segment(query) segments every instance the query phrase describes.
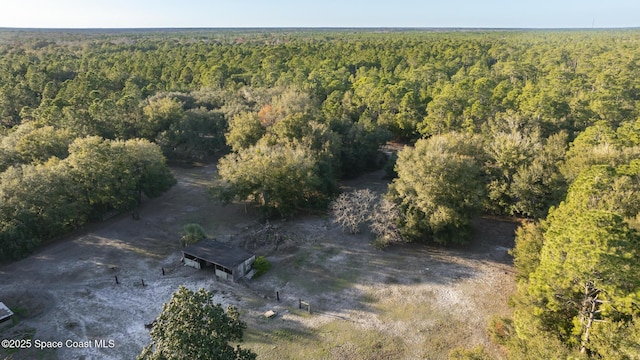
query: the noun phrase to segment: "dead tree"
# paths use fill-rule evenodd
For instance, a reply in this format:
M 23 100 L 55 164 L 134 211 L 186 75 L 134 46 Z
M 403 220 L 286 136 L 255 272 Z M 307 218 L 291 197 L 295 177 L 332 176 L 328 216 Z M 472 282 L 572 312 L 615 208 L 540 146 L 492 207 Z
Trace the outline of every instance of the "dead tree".
M 589 334 L 594 322 L 601 321 L 597 319 L 597 314 L 601 312 L 599 308 L 604 301 L 598 298 L 602 289 L 598 289 L 592 281 L 586 281 L 584 289 L 584 296 L 580 313 L 583 330 L 580 349 L 580 353 L 585 354 L 587 350 L 587 346 L 589 339 Z
M 343 193 L 330 204 L 330 211 L 334 222 L 338 224 L 345 233 L 354 234 L 359 233 L 361 224 L 369 220 L 374 205 L 378 197 L 377 194 L 368 189 L 354 190 L 348 193 Z

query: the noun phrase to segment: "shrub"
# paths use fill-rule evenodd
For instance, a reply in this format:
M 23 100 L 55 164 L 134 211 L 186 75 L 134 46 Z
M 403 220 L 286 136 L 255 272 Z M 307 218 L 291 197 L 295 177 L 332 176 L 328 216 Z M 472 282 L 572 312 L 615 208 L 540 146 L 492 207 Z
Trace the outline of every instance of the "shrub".
M 488 331 L 492 341 L 498 344 L 502 345 L 506 345 L 509 340 L 512 336 L 514 331 L 512 319 L 507 318 L 503 317 L 495 316 L 489 321 Z
M 255 273 L 254 277 L 258 277 L 262 275 L 268 271 L 271 267 L 271 263 L 263 256 L 258 256 L 254 262 L 253 267 L 255 271 Z
M 184 226 L 183 231 L 184 229 L 184 234 L 181 239 L 182 245 L 185 246 L 189 245 L 194 244 L 206 238 L 205 230 L 199 224 L 191 223 Z

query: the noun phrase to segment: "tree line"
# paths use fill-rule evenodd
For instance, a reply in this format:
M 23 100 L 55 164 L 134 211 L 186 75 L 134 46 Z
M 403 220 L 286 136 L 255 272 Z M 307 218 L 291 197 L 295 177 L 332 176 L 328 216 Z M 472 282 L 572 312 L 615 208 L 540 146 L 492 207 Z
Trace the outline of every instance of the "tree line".
M 89 221 L 102 219 L 104 215 L 114 211 L 118 212 L 130 209 L 140 203 L 143 195 L 150 197 L 158 196 L 176 182 L 166 165 L 164 157 L 157 146 L 145 140 L 135 139 L 125 141 L 105 140 L 96 136 L 77 138 L 68 146 L 68 155 L 62 159 L 54 156 L 42 161 L 10 167 L 0 174 L 0 258 L 19 258 L 34 250 L 43 239 L 49 239 L 78 227 Z
M 637 246 L 640 133 L 640 33 L 636 30 L 598 31 L 391 32 L 275 31 L 265 32 L 240 31 L 151 33 L 33 33 L 1 32 L 0 41 L 0 235 L 3 256 L 22 256 L 42 240 L 112 211 L 125 209 L 140 201 L 142 192 L 154 197 L 174 182 L 163 160 L 218 160 L 218 178 L 210 194 L 219 201 L 250 200 L 261 208 L 265 217 L 287 216 L 301 210 L 325 209 L 338 194 L 338 181 L 384 164 L 378 148 L 390 139 L 408 145 L 386 164 L 393 181 L 382 200 L 362 194 L 342 198 L 368 202 L 366 216 L 347 214 L 371 222 L 382 242 L 426 241 L 462 243 L 468 240 L 471 218 L 482 212 L 530 219 L 519 231 L 514 253 L 519 285 L 514 299 L 515 317 L 501 324 L 502 338 L 516 357 L 547 358 L 578 352 L 591 357 L 628 358 L 637 348 L 638 285 L 632 275 L 638 261 Z M 331 208 L 346 214 L 345 207 L 334 202 Z

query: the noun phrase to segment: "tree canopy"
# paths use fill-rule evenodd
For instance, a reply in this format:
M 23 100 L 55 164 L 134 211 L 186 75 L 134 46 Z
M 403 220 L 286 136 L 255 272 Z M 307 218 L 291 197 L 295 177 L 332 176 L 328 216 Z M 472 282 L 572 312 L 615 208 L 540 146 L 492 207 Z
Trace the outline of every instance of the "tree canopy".
M 389 195 L 393 201 L 397 203 L 403 216 L 403 233 L 410 239 L 424 239 L 432 237 L 434 241 L 441 243 L 456 242 L 461 243 L 467 240 L 471 218 L 481 210 L 485 190 L 480 166 L 472 155 L 478 152 L 473 141 L 460 134 L 451 133 L 417 141 L 414 148 L 408 147 L 399 152 L 396 167 L 398 176 L 390 186 Z
M 185 359 L 206 360 L 210 359 L 231 360 L 249 360 L 256 359 L 256 354 L 239 346 L 234 347 L 233 344 L 242 340 L 246 324 L 240 320 L 240 315 L 236 307 L 230 306 L 225 309 L 219 304 L 213 304 L 213 295 L 208 291 L 201 289 L 195 292 L 182 286 L 173 294 L 169 302 L 163 305 L 163 310 L 156 320 L 150 333 L 152 342 L 144 348 L 138 359 L 159 359 L 174 360 Z
M 92 32 L 0 31 L 0 257 L 22 257 L 44 240 L 112 212 L 128 210 L 145 196 L 158 196 L 175 182 L 164 160 L 207 161 L 220 159 L 213 193 L 220 201 L 249 200 L 263 208 L 265 216 L 288 215 L 302 209 L 324 209 L 338 192 L 338 181 L 384 165 L 379 149 L 390 139 L 404 146 L 395 163 L 395 178 L 385 199 L 375 204 L 369 217 L 373 230 L 385 243 L 406 240 L 431 240 L 441 243 L 466 241 L 472 217 L 481 212 L 528 218 L 517 234 L 515 260 L 518 282 L 513 352 L 531 358 L 567 357 L 577 350 L 601 358 L 629 358 L 639 340 L 634 280 L 625 276 L 637 272 L 638 176 L 640 149 L 640 32 L 636 29 L 591 31 L 342 31 L 272 30 L 261 32 L 251 30 L 138 32 Z
M 165 159 L 157 145 L 144 140 L 111 141 L 95 137 L 76 138 L 68 148 L 69 155 L 63 159 L 52 157 L 44 163 L 35 163 L 10 167 L 0 175 L 0 196 L 3 200 L 0 205 L 0 258 L 19 258 L 29 253 L 44 239 L 48 239 L 81 225 L 90 220 L 100 219 L 109 212 L 128 210 L 140 203 L 143 194 L 149 197 L 157 197 L 175 183 L 175 179 L 165 164 Z
M 583 171 L 572 184 L 564 202 L 551 211 L 540 225 L 531 225 L 519 232 L 516 245 L 516 263 L 520 276 L 516 301 L 515 324 L 518 339 L 531 344 L 531 339 L 539 336 L 554 337 L 568 350 L 609 358 L 626 358 L 624 353 L 630 351 L 616 348 L 616 342 L 638 341 L 635 325 L 639 316 L 640 282 L 636 275 L 640 269 L 640 236 L 625 219 L 634 219 L 638 213 L 637 202 L 633 199 L 640 193 L 637 180 L 638 173 L 637 160 L 631 165 L 623 165 L 615 168 L 604 165 L 594 166 Z M 620 337 L 610 336 L 612 330 L 626 335 Z M 521 352 L 523 347 L 515 347 Z

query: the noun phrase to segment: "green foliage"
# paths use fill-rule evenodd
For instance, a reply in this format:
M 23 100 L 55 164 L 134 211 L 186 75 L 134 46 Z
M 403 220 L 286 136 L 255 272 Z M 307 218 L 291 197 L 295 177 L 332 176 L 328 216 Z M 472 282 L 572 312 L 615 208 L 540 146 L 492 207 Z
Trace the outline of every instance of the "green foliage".
M 563 348 L 573 351 L 580 349 L 589 354 L 609 358 L 624 358 L 617 344 L 633 342 L 633 325 L 640 313 L 636 305 L 640 291 L 640 282 L 635 275 L 639 271 L 640 237 L 624 220 L 623 215 L 637 214 L 636 202 L 608 201 L 609 197 L 620 200 L 637 194 L 637 181 L 626 181 L 629 175 L 635 176 L 637 166 L 622 166 L 616 169 L 606 166 L 594 166 L 581 173 L 571 186 L 564 202 L 550 212 L 542 227 L 528 227 L 519 231 L 515 253 L 520 281 L 515 299 L 516 308 L 514 322 L 518 338 L 511 345 L 519 352 L 541 343 L 535 339 L 552 338 L 561 343 Z M 619 329 L 622 336 L 618 338 L 609 334 L 612 328 Z M 539 257 L 534 255 L 539 247 Z
M 640 327 L 637 315 L 632 322 L 611 322 L 598 324 L 601 329 L 590 337 L 589 341 L 593 348 L 597 349 L 597 353 L 602 359 L 623 360 L 631 359 L 636 360 L 640 358 Z
M 176 99 L 163 94 L 159 94 L 151 98 L 147 99 L 146 103 L 143 108 L 143 112 L 145 116 L 146 121 L 141 130 L 141 135 L 150 140 L 155 139 L 162 129 L 168 128 L 170 124 L 178 122 L 184 115 L 184 110 L 182 104 Z
M 640 40 L 639 30 L 586 32 L 389 32 L 295 32 L 207 31 L 142 34 L 31 32 L 3 32 L 0 49 L 0 172 L 19 165 L 42 164 L 52 157 L 66 159 L 73 139 L 93 136 L 123 141 L 144 138 L 159 145 L 165 156 L 173 159 L 205 161 L 223 155 L 230 148 L 241 154 L 254 147 L 301 148 L 312 158 L 317 180 L 289 205 L 272 202 L 264 209 L 319 207 L 336 191 L 339 177 L 349 177 L 382 165 L 378 150 L 390 138 L 410 142 L 419 137 L 463 131 L 473 141 L 472 151 L 453 151 L 476 160 L 488 190 L 482 204 L 489 212 L 541 219 L 561 200 L 568 185 L 593 164 L 619 166 L 640 156 L 638 135 L 640 112 L 637 81 L 640 77 L 633 45 Z M 115 178 L 109 174 L 127 167 L 108 163 L 102 169 L 88 159 L 73 153 L 72 176 L 83 184 L 75 190 L 84 209 L 82 217 L 98 218 L 111 209 L 123 209 L 136 204 L 130 193 L 159 194 L 171 181 L 162 167 L 136 184 L 137 175 Z M 427 210 L 407 205 L 401 207 L 405 234 L 413 238 L 432 233 L 426 213 L 440 233 L 465 230 L 462 223 L 446 228 L 463 217 L 450 205 Z M 616 180 L 621 195 L 610 199 L 632 209 L 626 198 L 634 178 Z M 118 153 L 119 145 L 95 146 L 93 155 L 102 162 Z M 483 146 L 476 147 L 476 134 L 483 138 Z M 235 195 L 256 198 L 247 191 Z M 572 143 L 565 158 L 565 147 L 572 138 Z M 87 174 L 78 167 L 87 165 Z
M 229 129 L 227 133 L 225 133 L 226 141 L 233 151 L 237 152 L 245 148 L 255 145 L 258 141 L 265 133 L 265 129 L 261 123 L 257 113 L 241 113 L 234 116 L 229 122 Z
M 165 155 L 171 159 L 192 160 L 200 160 L 207 159 L 227 150 L 224 133 L 228 125 L 222 108 L 224 101 L 216 91 L 198 91 L 186 93 L 173 92 L 169 93 L 159 93 L 143 101 L 142 116 L 140 134 L 160 145 Z
M 449 354 L 449 360 L 491 360 L 494 358 L 487 353 L 483 346 L 478 346 L 470 350 L 466 349 L 456 349 L 452 350 Z
M 471 218 L 480 211 L 485 193 L 481 170 L 475 159 L 467 154 L 479 153 L 479 149 L 474 149 L 473 140 L 460 134 L 449 134 L 445 136 L 435 136 L 427 140 L 420 140 L 415 144 L 415 148 L 406 148 L 398 153 L 396 168 L 398 176 L 389 187 L 389 198 L 399 205 L 400 212 L 403 216 L 402 230 L 405 237 L 414 240 L 430 237 L 437 243 L 464 243 L 468 238 Z
M 528 222 L 523 224 L 516 230 L 515 247 L 509 252 L 514 258 L 514 265 L 516 272 L 516 279 L 521 280 L 526 280 L 533 271 L 538 267 L 540 260 L 540 254 L 544 241 L 544 224 Z
M 20 258 L 33 251 L 43 238 L 50 238 L 78 225 L 85 221 L 85 215 L 82 208 L 77 199 L 80 191 L 78 184 L 74 183 L 68 165 L 56 159 L 43 164 L 37 165 L 24 165 L 20 167 L 13 167 L 0 174 L 0 196 L 3 200 L 0 204 L 0 258 Z
M 529 294 L 534 300 L 534 312 L 542 313 L 540 317 L 542 325 L 570 344 L 575 340 L 571 337 L 575 332 L 580 333 L 580 328 L 576 329 L 574 319 L 579 316 L 580 306 L 583 300 L 585 283 L 591 281 L 604 293 L 602 297 L 607 303 L 600 308 L 604 318 L 619 318 L 624 313 L 629 314 L 622 304 L 633 301 L 633 293 L 640 285 L 634 278 L 634 265 L 627 262 L 638 256 L 638 236 L 627 228 L 619 217 L 606 213 L 593 210 L 579 214 L 563 214 L 564 206 L 550 214 L 550 224 L 547 230 L 538 268 L 530 276 Z
M 545 215 L 549 207 L 558 203 L 565 192 L 566 188 L 564 178 L 559 175 L 558 165 L 564 157 L 566 140 L 566 133 L 553 134 L 546 139 L 541 139 L 539 126 L 535 122 L 512 113 L 509 113 L 487 123 L 486 130 L 488 138 L 485 143 L 485 148 L 488 158 L 486 165 L 486 171 L 489 179 L 487 208 L 494 213 L 524 216 L 534 218 L 539 218 Z
M 122 211 L 140 203 L 142 194 L 152 197 L 156 197 L 173 185 L 176 181 L 167 167 L 163 156 L 157 146 L 144 140 L 110 141 L 95 137 L 79 138 L 69 147 L 69 157 L 64 161 L 70 165 L 73 181 L 80 185 L 81 197 L 80 201 L 84 202 L 85 208 L 90 209 L 92 218 L 97 218 L 112 210 Z
M 91 219 L 99 219 L 110 210 L 123 211 L 140 203 L 142 194 L 151 197 L 158 196 L 174 184 L 175 180 L 166 165 L 158 147 L 144 140 L 110 141 L 95 137 L 77 138 L 69 148 L 69 156 L 63 160 L 53 157 L 43 164 L 15 166 L 0 174 L 0 198 L 4 199 L 0 205 L 0 258 L 19 258 L 34 250 L 41 240 L 52 238 L 78 226 Z
M 285 145 L 267 146 L 261 144 L 230 154 L 220 160 L 218 165 L 219 181 L 212 189 L 212 194 L 214 198 L 226 203 L 235 199 L 242 200 L 249 199 L 253 202 L 259 204 L 267 217 L 271 216 L 274 212 L 280 215 L 288 215 L 315 202 L 322 201 L 326 195 L 320 192 L 321 181 L 317 171 L 317 161 L 309 150 L 301 146 Z
M 397 153 L 393 152 L 387 161 L 387 162 L 384 167 L 385 172 L 387 177 L 390 179 L 394 179 L 398 175 L 395 169 L 395 167 L 397 159 Z
M 616 168 L 605 165 L 596 165 L 584 170 L 576 180 L 570 186 L 566 201 L 581 209 L 601 209 L 617 213 L 626 218 L 633 218 L 640 213 L 640 160 L 634 160 L 628 165 L 622 165 Z
M 346 128 L 346 132 L 342 134 L 342 145 L 340 158 L 341 172 L 348 177 L 352 177 L 359 174 L 368 169 L 376 169 L 380 168 L 384 165 L 384 161 L 379 152 L 380 147 L 389 139 L 389 133 L 382 128 L 357 122 L 352 124 Z
M 492 341 L 495 343 L 502 345 L 506 345 L 508 341 L 512 338 L 514 334 L 513 320 L 509 318 L 495 316 L 490 319 L 489 325 L 487 330 Z
M 38 163 L 46 162 L 51 157 L 65 158 L 68 154 L 68 147 L 75 137 L 69 129 L 57 129 L 52 126 L 39 126 L 33 123 L 24 123 L 13 128 L 9 135 L 0 139 L 0 171 L 4 171 L 8 167 L 12 165 Z
M 210 292 L 203 289 L 194 292 L 181 285 L 168 302 L 163 305 L 163 309 L 150 333 L 152 343 L 145 347 L 137 359 L 197 359 L 245 360 L 256 359 L 256 354 L 239 346 L 233 347 L 230 343 L 242 340 L 246 324 L 239 319 L 239 313 L 235 307 L 229 306 L 225 311 L 220 304 L 214 305 L 213 296 Z
M 555 337 L 547 333 L 538 331 L 530 334 L 525 339 L 518 337 L 514 337 L 508 342 L 509 354 L 511 359 L 526 360 L 553 359 L 578 359 L 581 357 L 578 351 L 570 349 L 568 346 Z
M 181 239 L 182 246 L 187 246 L 198 242 L 206 238 L 206 234 L 202 226 L 194 223 L 190 223 L 183 227 L 183 235 Z
M 258 277 L 262 275 L 271 269 L 271 264 L 268 259 L 263 256 L 257 256 L 252 266 L 255 271 L 254 277 Z
M 167 129 L 159 133 L 155 142 L 161 146 L 164 153 L 167 157 L 174 159 L 197 160 L 206 160 L 227 150 L 223 133 L 226 128 L 226 120 L 221 112 L 214 110 L 210 111 L 203 108 L 189 109 L 180 120 L 169 125 Z

